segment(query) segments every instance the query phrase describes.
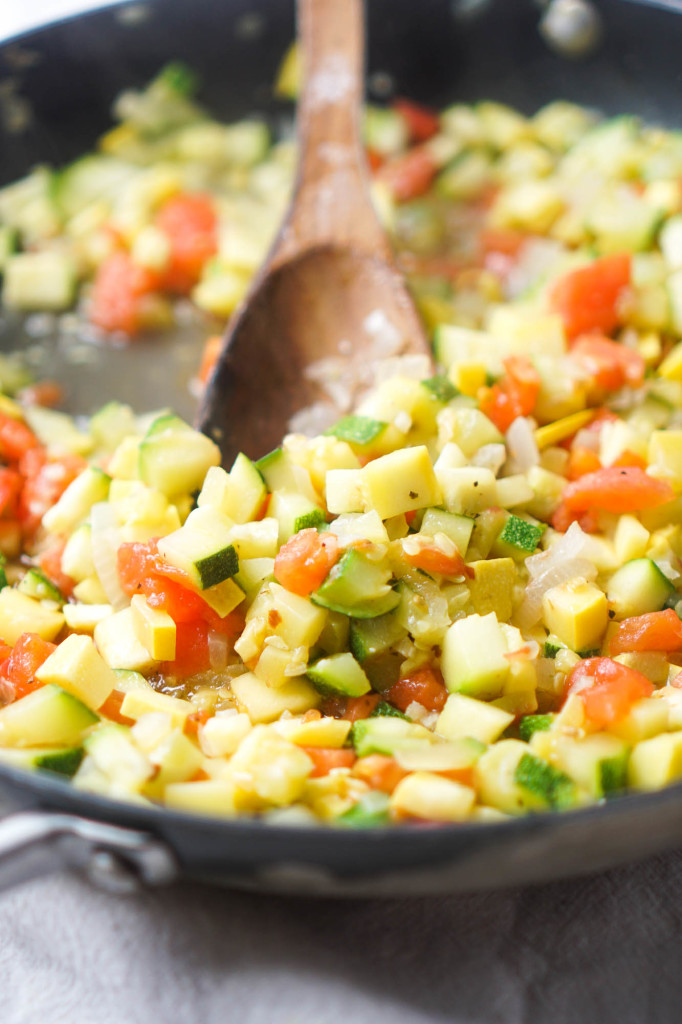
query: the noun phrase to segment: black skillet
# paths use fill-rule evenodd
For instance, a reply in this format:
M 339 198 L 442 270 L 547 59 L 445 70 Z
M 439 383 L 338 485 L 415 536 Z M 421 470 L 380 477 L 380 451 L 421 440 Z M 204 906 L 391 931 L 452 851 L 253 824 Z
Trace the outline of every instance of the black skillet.
M 597 870 L 682 844 L 682 784 L 654 794 L 623 797 L 603 806 L 557 815 L 545 814 L 498 824 L 395 828 L 355 832 L 331 828 L 292 828 L 252 821 L 224 821 L 123 804 L 81 793 L 56 779 L 2 767 L 1 790 L 19 809 L 0 823 L 0 887 L 65 865 L 82 867 L 100 884 L 119 890 L 186 877 L 219 884 L 313 894 L 395 895 L 437 893 L 538 881 Z M 495 98 L 531 112 L 550 99 L 560 97 L 596 106 L 608 113 L 628 112 L 682 128 L 682 3 L 606 0 L 596 3 L 602 21 L 603 43 L 590 55 L 571 61 L 551 50 L 537 31 L 544 0 L 369 0 L 369 83 L 375 95 L 392 91 L 438 105 L 457 99 Z M 293 4 L 282 0 L 154 0 L 75 17 L 0 46 L 0 95 L 7 96 L 8 80 L 29 105 L 33 116 L 26 130 L 12 135 L 0 128 L 0 182 L 11 181 L 42 160 L 60 164 L 88 150 L 108 124 L 111 100 L 121 89 L 146 82 L 168 58 L 182 58 L 202 73 L 204 103 L 225 119 L 258 110 L 281 118 L 270 91 L 277 63 L 293 33 Z M 89 412 L 114 394 L 141 409 L 168 403 L 192 415 L 185 380 L 204 329 L 190 323 L 177 340 L 152 339 L 130 350 L 88 350 L 69 362 L 46 324 L 6 321 L 0 324 L 0 344 L 7 349 L 23 341 L 49 373 L 61 373 L 73 410 Z M 0 100 L 0 119 L 9 112 Z

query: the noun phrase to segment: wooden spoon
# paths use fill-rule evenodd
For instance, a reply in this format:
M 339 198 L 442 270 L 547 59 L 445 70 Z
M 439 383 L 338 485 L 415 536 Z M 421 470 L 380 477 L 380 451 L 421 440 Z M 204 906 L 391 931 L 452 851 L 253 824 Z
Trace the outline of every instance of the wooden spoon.
M 391 248 L 372 206 L 360 133 L 364 78 L 362 0 L 297 0 L 305 79 L 297 120 L 300 155 L 294 195 L 278 237 L 245 302 L 228 327 L 223 346 L 199 410 L 198 427 L 217 442 L 228 465 L 240 450 L 255 458 L 278 446 L 294 414 L 327 397 L 320 384 L 306 375 L 306 368 L 332 356 L 334 370 L 367 371 L 377 344 L 392 334 L 403 352 L 430 354 L 424 330 L 403 279 L 393 263 Z M 349 410 L 342 401 L 330 418 Z

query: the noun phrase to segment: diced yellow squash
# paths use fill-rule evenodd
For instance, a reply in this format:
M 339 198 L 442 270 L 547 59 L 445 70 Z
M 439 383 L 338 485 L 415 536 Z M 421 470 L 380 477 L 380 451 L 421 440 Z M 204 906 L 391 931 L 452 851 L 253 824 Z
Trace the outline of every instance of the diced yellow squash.
M 76 633 L 92 633 L 99 622 L 113 614 L 113 607 L 109 604 L 66 603 L 62 609 L 66 625 L 70 630 Z
M 242 603 L 245 597 L 245 593 L 231 577 L 201 591 L 201 596 L 212 609 L 222 618 L 226 617 Z
M 543 598 L 543 621 L 549 632 L 557 637 L 573 650 L 580 652 L 600 647 L 602 638 L 608 622 L 608 606 L 606 595 L 593 583 L 578 578 L 552 588 L 546 592 Z
M 649 440 L 648 459 L 652 472 L 659 476 L 664 476 L 676 490 L 682 489 L 682 430 L 657 430 L 652 432 Z
M 278 687 L 283 685 L 292 678 L 291 670 L 297 661 L 301 662 L 302 652 L 307 660 L 307 648 L 300 648 L 295 652 L 286 647 L 280 647 L 271 643 L 265 645 L 253 671 L 257 677 L 271 687 Z
M 150 606 L 143 595 L 134 595 L 131 600 L 132 622 L 136 637 L 145 648 L 153 659 L 161 661 L 171 661 L 175 659 L 176 649 L 176 623 L 167 612 Z
M 453 693 L 447 699 L 444 709 L 440 714 L 435 729 L 436 733 L 451 740 L 467 737 L 472 737 L 486 744 L 493 743 L 514 720 L 514 716 L 484 701 L 468 697 L 462 694 Z
M 209 815 L 221 817 L 234 817 L 237 813 L 235 802 L 235 785 L 231 780 L 223 779 L 208 779 L 200 781 L 173 783 L 165 787 L 164 802 L 166 806 L 174 810 L 204 815 Z
M 483 616 L 474 614 L 455 621 L 446 632 L 442 650 L 441 668 L 447 688 L 452 692 L 460 692 L 475 697 L 487 698 L 499 695 L 509 673 L 510 663 L 506 656 L 508 652 L 506 641 L 494 613 Z
M 682 777 L 682 732 L 661 734 L 638 743 L 633 750 L 629 761 L 628 778 L 630 786 L 638 790 L 656 790 Z
M 134 625 L 132 608 L 128 607 L 117 612 L 98 623 L 94 631 L 94 640 L 102 656 L 109 666 L 114 669 L 126 669 L 143 673 L 149 671 L 156 665 L 156 661 L 137 637 Z
M 203 753 L 208 757 L 223 757 L 232 755 L 252 727 L 248 714 L 231 709 L 224 711 L 219 711 L 206 722 L 199 726 L 198 733 L 199 744 Z
M 474 573 L 474 579 L 467 580 L 472 605 L 476 614 L 484 616 L 493 611 L 500 622 L 506 621 L 511 617 L 513 608 L 513 589 L 517 574 L 516 566 L 512 558 L 507 557 L 475 561 L 469 564 Z
M 322 717 L 306 721 L 300 718 L 282 719 L 273 725 L 273 729 L 291 742 L 303 746 L 333 748 L 341 748 L 347 740 L 352 723 L 343 719 L 336 719 L 329 717 Z
M 285 806 L 293 802 L 301 795 L 307 779 L 313 768 L 313 763 L 305 752 L 270 728 L 264 725 L 257 725 L 244 739 L 232 758 L 233 777 L 244 794 L 243 798 L 256 809 L 260 806 Z
M 536 444 L 540 450 L 558 443 L 573 435 L 592 420 L 595 412 L 591 409 L 586 409 L 558 419 L 539 428 L 535 431 Z
M 678 381 L 682 380 L 682 342 L 678 342 L 664 359 L 658 367 L 658 374 L 666 379 Z
M 294 649 L 301 646 L 309 648 L 316 642 L 327 620 L 326 611 L 305 598 L 292 593 L 276 583 L 270 583 L 270 592 L 273 600 L 272 607 L 274 615 L 269 616 L 269 625 L 273 633 L 281 638 L 289 649 Z
M 469 817 L 475 801 L 475 794 L 474 790 L 455 781 L 433 773 L 424 771 L 417 771 L 408 775 L 399 782 L 392 794 L 390 804 L 392 810 L 402 816 L 409 816 L 438 821 L 462 821 Z
M 643 698 L 632 705 L 627 715 L 610 726 L 610 731 L 615 735 L 620 737 L 631 745 L 641 742 L 666 731 L 668 727 L 668 707 L 664 700 L 655 698 Z
M 23 633 L 36 633 L 44 640 L 53 642 L 64 626 L 64 616 L 55 606 L 42 603 L 10 587 L 4 587 L 0 592 L 0 636 L 9 646 L 14 646 Z
M 232 692 L 239 705 L 248 715 L 253 724 L 273 722 L 286 711 L 292 714 L 302 714 L 318 705 L 321 700 L 320 695 L 306 678 L 296 677 L 276 688 L 271 687 L 250 672 L 239 676 L 232 680 L 231 686 Z
M 77 697 L 94 710 L 99 708 L 116 686 L 116 675 L 101 656 L 90 637 L 82 635 L 72 634 L 66 638 L 36 671 L 36 678 L 41 682 L 47 684 L 53 683 Z
M 127 690 L 121 706 L 121 714 L 125 717 L 131 718 L 136 720 L 147 714 L 154 712 L 163 713 L 170 716 L 173 726 L 182 728 L 188 716 L 196 711 L 196 706 L 189 701 L 156 691 L 151 688 Z
M 614 542 L 615 552 L 620 565 L 630 560 L 643 557 L 646 553 L 650 536 L 649 532 L 634 515 L 625 514 L 619 517 L 614 536 Z
M 149 761 L 158 768 L 157 773 L 144 789 L 147 796 L 162 797 L 167 785 L 187 781 L 195 775 L 201 766 L 203 759 L 202 753 L 193 741 L 185 735 L 180 727 L 176 727 L 155 747 L 148 753 Z
M 425 445 L 397 450 L 372 461 L 362 471 L 362 485 L 367 509 L 375 509 L 383 520 L 406 512 L 440 504 L 441 494 L 429 454 Z

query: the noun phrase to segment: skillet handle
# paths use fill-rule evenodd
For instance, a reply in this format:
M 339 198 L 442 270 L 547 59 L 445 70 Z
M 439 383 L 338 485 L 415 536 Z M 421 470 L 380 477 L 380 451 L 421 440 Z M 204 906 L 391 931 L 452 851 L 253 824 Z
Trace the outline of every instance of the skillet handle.
M 18 811 L 0 820 L 0 891 L 41 876 L 67 869 L 79 869 L 95 884 L 106 891 L 119 894 L 135 892 L 144 886 L 156 886 L 170 883 L 179 877 L 179 866 L 173 853 L 165 843 L 147 833 L 61 813 L 42 811 Z

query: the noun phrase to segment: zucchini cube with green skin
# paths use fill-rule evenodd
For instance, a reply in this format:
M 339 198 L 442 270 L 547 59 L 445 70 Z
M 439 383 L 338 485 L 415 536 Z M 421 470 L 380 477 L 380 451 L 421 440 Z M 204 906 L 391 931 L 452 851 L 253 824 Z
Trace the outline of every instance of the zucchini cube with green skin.
M 358 662 L 362 663 L 385 653 L 389 651 L 407 635 L 405 628 L 398 622 L 393 614 L 389 613 L 383 616 L 367 619 L 351 619 L 350 627 L 349 644 L 351 652 Z
M 433 537 L 439 532 L 444 534 L 454 542 L 461 554 L 465 554 L 472 534 L 475 520 L 469 516 L 452 513 L 440 508 L 428 508 L 424 514 L 419 532 L 426 535 Z
M 71 634 L 55 650 L 36 671 L 36 679 L 45 684 L 55 684 L 82 700 L 86 705 L 94 709 L 99 708 L 109 696 L 116 685 L 116 676 L 100 654 L 91 637 L 83 635 Z
M 430 742 L 433 738 L 431 733 L 421 725 L 402 718 L 381 716 L 354 721 L 351 731 L 351 739 L 358 757 L 364 757 L 373 754 L 381 754 L 392 757 L 398 748 L 417 742 Z
M 605 594 L 594 584 L 580 578 L 576 578 L 547 590 L 543 597 L 543 621 L 550 633 L 554 634 L 570 648 L 575 651 L 593 650 L 601 646 L 602 638 L 608 623 L 608 606 Z
M 26 573 L 17 586 L 17 590 L 21 593 L 40 601 L 45 600 L 51 601 L 61 606 L 64 604 L 64 598 L 59 590 L 40 570 L 34 569 L 30 569 Z
M 268 623 L 273 633 L 281 638 L 290 650 L 300 646 L 310 648 L 316 643 L 327 621 L 326 612 L 306 598 L 292 593 L 277 583 L 271 583 L 270 588 L 273 615 L 268 615 Z
M 106 501 L 111 481 L 110 476 L 96 467 L 86 467 L 69 485 L 56 503 L 43 515 L 43 524 L 47 530 L 53 533 L 68 534 L 80 523 L 86 519 L 93 505 L 99 502 Z
M 97 411 L 91 418 L 89 422 L 89 431 L 98 448 L 111 453 L 125 437 L 134 436 L 137 432 L 137 428 L 134 413 L 130 406 L 112 400 Z
M 220 464 L 220 451 L 216 444 L 204 435 L 194 430 L 177 417 L 163 416 L 153 422 L 139 447 L 138 469 L 140 480 L 169 497 L 192 493 L 201 487 L 209 469 Z
M 448 697 L 436 724 L 435 732 L 449 740 L 471 737 L 483 743 L 488 744 L 495 742 L 504 731 L 514 720 L 514 716 L 508 712 L 484 701 L 471 698 L 459 693 L 453 693 Z
M 196 774 L 202 764 L 203 758 L 202 753 L 192 741 L 184 734 L 180 728 L 176 728 L 155 747 L 147 755 L 152 764 L 158 767 L 157 773 L 144 787 L 145 794 L 153 798 L 162 798 L 167 785 L 186 781 Z
M 358 619 L 373 618 L 387 613 L 397 606 L 400 600 L 400 595 L 390 587 L 389 582 L 391 576 L 390 569 L 382 563 L 373 562 L 355 548 L 350 548 L 332 569 L 320 588 L 311 595 L 311 600 L 316 604 Z
M 474 614 L 453 622 L 446 632 L 442 650 L 441 669 L 448 690 L 483 699 L 497 697 L 501 694 L 510 669 L 506 639 L 493 612 L 483 616 Z
M 609 582 L 607 589 L 607 598 L 618 620 L 660 610 L 675 591 L 674 586 L 652 559 L 640 558 L 629 561 L 615 572 Z
M 0 749 L 0 762 L 15 767 L 45 771 L 70 778 L 76 773 L 83 759 L 84 749 L 80 746 L 62 748 L 56 747 Z
M 79 745 L 84 735 L 99 720 L 98 715 L 71 693 L 56 685 L 47 685 L 30 693 L 0 710 L 0 745 L 15 747 L 40 747 L 48 744 L 72 747 Z
M 241 563 L 245 559 L 268 558 L 275 558 L 279 550 L 278 539 L 279 525 L 276 519 L 272 517 L 268 517 L 259 521 L 242 524 L 235 524 L 230 530 L 230 538 L 236 550 Z
M 194 586 L 201 590 L 212 587 L 235 575 L 238 571 L 239 563 L 235 548 L 229 539 L 232 522 L 212 506 L 204 506 L 194 510 L 179 530 L 159 540 L 158 549 L 161 556 L 172 565 L 188 574 Z
M 54 641 L 64 626 L 64 617 L 61 611 L 48 606 L 16 589 L 5 586 L 0 591 L 0 636 L 9 646 L 14 646 L 22 633 L 37 633 L 43 640 Z
M 514 780 L 520 788 L 538 797 L 549 809 L 560 810 L 572 806 L 576 801 L 576 789 L 575 782 L 567 775 L 553 765 L 529 753 L 525 753 L 518 762 L 514 775 Z
M 333 436 L 340 440 L 344 441 L 363 454 L 368 451 L 373 442 L 378 440 L 387 427 L 386 423 L 366 416 L 356 415 L 348 415 L 343 417 L 324 433 Z
M 555 765 L 574 780 L 580 788 L 597 800 L 626 788 L 628 764 L 630 749 L 625 741 L 615 736 L 601 733 L 586 736 L 580 739 L 563 735 L 557 736 L 553 743 L 552 760 Z
M 384 520 L 407 512 L 440 504 L 440 490 L 427 448 L 423 446 L 401 449 L 372 461 L 362 470 L 364 495 L 368 509 L 375 509 Z
M 304 529 L 317 528 L 326 525 L 326 517 L 322 508 L 303 495 L 292 491 L 281 491 L 277 490 L 272 493 L 268 510 L 270 516 L 277 520 L 279 528 L 278 533 L 278 542 L 280 547 L 295 534 Z
M 519 723 L 519 735 L 522 741 L 529 742 L 534 733 L 548 731 L 551 727 L 554 720 L 554 715 L 550 713 L 546 714 L 532 714 L 523 716 Z
M 340 695 L 352 697 L 359 697 L 371 691 L 371 685 L 364 671 L 351 653 L 345 652 L 323 658 L 308 667 L 307 675 L 319 691 L 325 694 Z
M 496 553 L 518 559 L 523 559 L 536 551 L 546 527 L 544 524 L 535 524 L 514 515 L 510 515 L 495 544 Z
M 84 740 L 85 749 L 95 768 L 104 775 L 109 782 L 113 783 L 117 792 L 138 792 L 154 772 L 154 768 L 148 758 L 135 746 L 128 728 L 117 724 L 103 723 Z
M 357 803 L 335 820 L 335 825 L 356 829 L 381 827 L 390 823 L 389 810 L 390 799 L 388 795 L 377 791 L 371 791 L 361 797 Z
M 474 779 L 481 803 L 512 815 L 521 815 L 532 811 L 547 810 L 547 802 L 544 796 L 525 786 L 520 785 L 516 777 L 517 770 L 523 758 L 529 754 L 529 748 L 525 743 L 514 739 L 503 739 L 491 746 L 478 760 L 474 768 Z
M 197 506 L 213 505 L 236 523 L 248 523 L 258 514 L 266 497 L 267 491 L 264 481 L 254 463 L 244 455 L 240 453 L 237 457 L 229 474 L 219 466 L 211 466 L 207 473 L 197 500 Z
M 245 594 L 249 601 L 253 598 L 263 583 L 274 579 L 274 558 L 266 557 L 262 558 L 252 558 L 240 559 L 239 571 L 233 579 Z

